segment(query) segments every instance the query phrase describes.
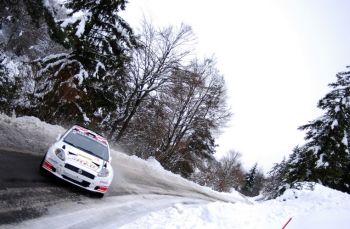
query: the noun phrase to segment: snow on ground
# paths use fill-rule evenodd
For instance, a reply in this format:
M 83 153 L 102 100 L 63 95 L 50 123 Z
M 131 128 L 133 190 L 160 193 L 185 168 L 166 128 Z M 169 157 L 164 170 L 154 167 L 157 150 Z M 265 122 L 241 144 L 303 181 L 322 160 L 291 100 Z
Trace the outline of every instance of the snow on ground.
M 253 200 L 249 201 L 237 192 L 223 194 L 195 184 L 165 170 L 161 166 L 153 157 L 146 161 L 134 156 L 128 156 L 114 150 L 112 163 L 115 171 L 115 177 L 109 195 L 101 200 L 89 199 L 76 203 L 67 203 L 51 208 L 46 216 L 21 223 L 17 225 L 7 225 L 5 228 L 108 228 L 121 228 L 125 229 L 134 228 L 281 228 L 291 217 L 292 219 L 286 228 L 348 228 L 348 218 L 350 214 L 350 195 L 316 184 L 313 191 L 306 184 L 303 190 L 287 190 L 285 194 L 277 199 L 259 202 Z M 66 129 L 45 123 L 34 117 L 27 117 L 15 118 L 0 114 L 0 147 L 39 155 L 43 155 L 51 143 L 55 141 L 58 134 L 62 134 Z
M 125 225 L 120 229 L 143 228 L 228 228 L 242 228 L 246 229 L 251 228 L 281 228 L 292 216 L 292 219 L 286 227 L 287 229 L 306 228 L 316 228 L 320 229 L 327 228 L 333 228 L 342 229 L 349 228 L 350 204 L 350 195 L 316 184 L 313 190 L 289 190 L 282 196 L 274 200 L 260 202 L 256 202 L 252 205 L 244 203 L 234 203 L 215 202 L 202 205 L 197 205 L 188 206 L 181 204 L 175 204 L 174 206 L 155 212 L 153 212 L 131 223 Z

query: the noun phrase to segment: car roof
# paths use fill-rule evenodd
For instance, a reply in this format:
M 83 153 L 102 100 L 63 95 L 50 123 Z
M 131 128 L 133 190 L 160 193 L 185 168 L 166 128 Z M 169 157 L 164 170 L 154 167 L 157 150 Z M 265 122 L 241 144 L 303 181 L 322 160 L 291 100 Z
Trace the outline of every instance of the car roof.
M 92 131 L 78 125 L 74 125 L 71 129 L 71 130 L 75 130 L 74 129 L 84 134 L 87 134 L 92 137 L 99 142 L 100 142 L 108 146 L 108 142 L 107 139 L 100 135 Z

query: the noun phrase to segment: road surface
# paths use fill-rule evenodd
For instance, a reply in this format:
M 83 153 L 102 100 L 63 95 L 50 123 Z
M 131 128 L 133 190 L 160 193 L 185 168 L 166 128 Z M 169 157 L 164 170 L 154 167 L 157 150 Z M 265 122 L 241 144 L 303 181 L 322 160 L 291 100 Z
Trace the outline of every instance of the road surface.
M 55 204 L 63 202 L 72 201 L 77 202 L 92 195 L 74 186 L 59 180 L 52 176 L 45 176 L 39 175 L 39 167 L 42 157 L 18 152 L 11 152 L 4 150 L 0 150 L 0 225 L 17 222 L 39 216 L 47 212 L 47 208 Z

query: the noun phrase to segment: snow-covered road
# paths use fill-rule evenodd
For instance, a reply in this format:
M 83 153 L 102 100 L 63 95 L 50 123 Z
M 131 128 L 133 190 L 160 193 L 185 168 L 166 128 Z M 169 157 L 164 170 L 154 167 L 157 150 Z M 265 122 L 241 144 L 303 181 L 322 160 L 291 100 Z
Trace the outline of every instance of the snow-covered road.
M 141 217 L 157 210 L 173 206 L 177 204 L 192 206 L 205 204 L 208 202 L 197 199 L 172 196 L 158 195 L 125 195 L 121 196 L 111 196 L 100 200 L 94 199 L 87 199 L 83 201 L 71 203 L 64 203 L 51 207 L 47 215 L 40 218 L 30 220 L 14 225 L 7 225 L 3 228 L 34 228 L 38 229 L 57 228 L 102 228 L 106 229 L 111 228 L 118 228 L 123 225 L 131 223 Z
M 207 188 L 195 184 L 165 170 L 153 159 L 146 161 L 136 157 L 113 151 L 113 159 L 112 163 L 115 170 L 115 177 L 110 191 L 106 197 L 102 199 L 92 198 L 71 188 L 64 187 L 59 183 L 50 183 L 45 180 L 32 179 L 33 170 L 29 168 L 22 171 L 29 176 L 28 180 L 34 180 L 31 187 L 22 192 L 19 187 L 6 187 L 7 183 L 0 187 L 0 216 L 8 210 L 4 204 L 10 203 L 19 209 L 38 204 L 43 200 L 40 196 L 52 197 L 55 201 L 40 204 L 46 208 L 41 214 L 35 215 L 33 219 L 26 219 L 18 224 L 2 224 L 0 228 L 120 228 L 124 229 L 141 228 L 280 228 L 290 219 L 287 229 L 298 228 L 349 228 L 348 221 L 350 214 L 350 195 L 316 184 L 314 189 L 306 188 L 302 190 L 287 190 L 284 195 L 273 200 L 261 201 L 249 200 L 237 192 L 227 193 L 219 193 Z M 19 151 L 23 153 L 12 152 L 17 162 L 21 156 L 29 163 L 36 163 L 45 152 L 47 148 L 55 139 L 58 133 L 65 131 L 62 127 L 49 125 L 33 117 L 13 118 L 0 114 L 0 148 Z M 10 192 L 14 192 L 14 198 L 9 201 L 5 198 Z M 34 198 L 26 201 L 26 196 L 20 196 L 25 194 Z M 0 165 L 4 166 L 5 162 Z

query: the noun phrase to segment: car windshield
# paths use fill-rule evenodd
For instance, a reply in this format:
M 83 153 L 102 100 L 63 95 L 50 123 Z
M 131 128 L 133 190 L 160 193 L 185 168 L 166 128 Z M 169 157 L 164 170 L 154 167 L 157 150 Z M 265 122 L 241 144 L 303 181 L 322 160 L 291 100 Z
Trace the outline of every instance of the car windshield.
M 109 159 L 108 149 L 107 145 L 105 145 L 97 141 L 91 137 L 84 135 L 84 134 L 74 130 L 72 130 L 64 139 L 63 141 L 73 146 L 90 154 L 98 157 L 106 161 L 110 160 Z

